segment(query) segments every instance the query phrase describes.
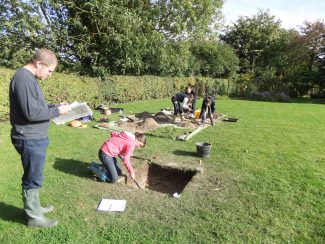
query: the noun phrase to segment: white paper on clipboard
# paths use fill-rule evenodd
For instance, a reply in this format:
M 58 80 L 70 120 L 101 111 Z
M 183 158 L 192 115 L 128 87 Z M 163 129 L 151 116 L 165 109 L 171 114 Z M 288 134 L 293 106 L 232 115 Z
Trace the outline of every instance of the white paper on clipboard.
M 88 106 L 86 102 L 74 102 L 70 104 L 71 108 L 71 112 L 70 110 L 67 114 L 60 115 L 57 117 L 53 119 L 53 122 L 58 125 L 66 123 L 71 121 L 85 116 L 92 115 L 92 111 L 91 110 Z

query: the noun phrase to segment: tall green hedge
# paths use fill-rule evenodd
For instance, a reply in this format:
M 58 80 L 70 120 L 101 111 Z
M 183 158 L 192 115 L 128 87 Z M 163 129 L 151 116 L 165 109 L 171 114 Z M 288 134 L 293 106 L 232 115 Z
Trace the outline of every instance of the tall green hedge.
M 100 88 L 100 80 L 98 79 L 87 77 L 82 77 L 75 75 L 68 75 L 59 73 L 55 73 L 54 75 L 44 81 L 40 81 L 40 85 L 42 89 L 44 95 L 49 103 L 55 104 L 59 103 L 63 101 L 71 102 L 76 101 L 86 101 L 92 107 L 99 103 L 103 101 L 102 94 Z M 15 70 L 0 68 L 0 93 L 1 97 L 0 108 L 0 121 L 7 120 L 9 116 L 9 86 L 10 80 L 13 75 Z
M 14 73 L 14 71 L 13 70 L 5 69 L 0 68 L 0 112 L 0 121 L 6 120 L 8 118 L 9 104 L 9 83 L 11 78 Z
M 187 84 L 195 84 L 195 77 L 184 77 L 180 78 L 178 77 L 174 78 L 168 77 L 146 76 L 111 76 L 106 78 L 102 84 L 102 91 L 103 97 L 107 100 L 111 100 L 115 102 L 126 102 L 138 100 L 151 99 L 162 98 L 170 96 L 181 90 L 184 90 Z
M 215 79 L 200 77 L 168 77 L 146 76 L 108 76 L 103 79 L 74 75 L 56 73 L 44 81 L 40 81 L 43 93 L 49 103 L 55 104 L 64 101 L 70 102 L 77 101 L 86 101 L 91 108 L 95 108 L 99 104 L 103 103 L 108 104 L 112 102 L 119 103 L 129 102 L 138 100 L 151 99 L 170 97 L 176 93 L 184 90 L 187 84 L 195 85 L 199 92 L 199 96 L 208 93 L 214 96 L 217 92 L 223 96 L 229 87 L 228 80 L 220 79 Z M 0 68 L 0 94 L 1 98 L 0 107 L 0 121 L 8 120 L 9 115 L 9 100 L 8 93 L 10 80 L 15 71 L 7 69 Z

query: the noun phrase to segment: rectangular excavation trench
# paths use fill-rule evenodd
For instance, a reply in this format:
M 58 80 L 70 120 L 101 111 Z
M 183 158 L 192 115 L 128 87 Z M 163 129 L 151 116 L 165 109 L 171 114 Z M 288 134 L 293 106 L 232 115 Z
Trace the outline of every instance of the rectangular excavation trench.
M 180 194 L 191 180 L 193 176 L 197 173 L 197 171 L 188 169 L 181 169 L 167 166 L 163 166 L 153 163 L 149 163 L 136 170 L 136 179 L 141 188 L 142 189 L 146 189 L 159 192 L 165 194 L 172 194 L 176 193 Z M 126 184 L 133 187 L 137 187 L 135 183 L 128 177 Z

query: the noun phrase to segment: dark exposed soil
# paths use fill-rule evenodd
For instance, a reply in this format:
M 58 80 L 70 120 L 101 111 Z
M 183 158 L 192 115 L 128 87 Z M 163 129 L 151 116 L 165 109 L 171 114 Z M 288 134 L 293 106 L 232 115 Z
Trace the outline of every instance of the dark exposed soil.
M 168 123 L 172 122 L 172 119 L 167 116 L 162 112 L 159 112 L 154 115 L 154 119 L 159 123 Z
M 181 121 L 180 126 L 186 128 L 195 129 L 199 126 L 198 125 L 197 123 L 193 123 L 193 121 L 189 120 L 187 120 L 182 122 Z
M 197 120 L 189 118 L 182 120 L 178 117 L 174 123 L 171 115 L 167 115 L 162 112 L 158 112 L 153 116 L 148 112 L 144 111 L 144 112 L 136 114 L 135 116 L 129 116 L 129 121 L 125 122 L 118 122 L 118 126 L 122 129 L 134 132 L 138 131 L 144 133 L 148 131 L 154 130 L 158 128 L 167 124 L 173 124 L 180 127 L 191 129 L 195 129 L 199 127 Z M 214 114 L 215 123 L 220 114 Z M 210 120 L 208 118 L 205 122 L 205 124 L 210 124 Z
M 149 112 L 145 111 L 144 112 L 136 114 L 135 116 L 138 118 L 146 119 L 147 118 L 153 118 L 153 117 Z
M 180 194 L 186 186 L 191 180 L 192 178 L 197 172 L 192 170 L 187 170 L 165 166 L 157 165 L 159 164 L 150 163 L 136 170 L 136 177 L 137 181 L 142 188 L 167 194 L 172 194 L 176 193 Z M 134 185 L 132 180 L 129 178 L 127 184 Z

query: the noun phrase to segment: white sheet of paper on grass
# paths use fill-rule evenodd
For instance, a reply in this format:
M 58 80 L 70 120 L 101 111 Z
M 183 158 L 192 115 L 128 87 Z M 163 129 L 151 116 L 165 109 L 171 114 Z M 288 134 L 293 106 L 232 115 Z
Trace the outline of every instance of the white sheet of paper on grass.
M 126 206 L 126 200 L 120 200 L 106 199 L 102 199 L 97 209 L 97 210 L 102 211 L 124 211 Z

